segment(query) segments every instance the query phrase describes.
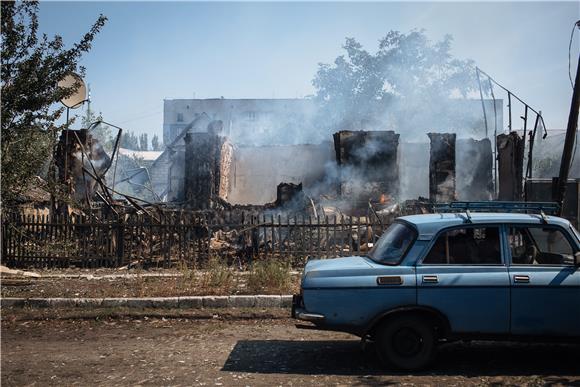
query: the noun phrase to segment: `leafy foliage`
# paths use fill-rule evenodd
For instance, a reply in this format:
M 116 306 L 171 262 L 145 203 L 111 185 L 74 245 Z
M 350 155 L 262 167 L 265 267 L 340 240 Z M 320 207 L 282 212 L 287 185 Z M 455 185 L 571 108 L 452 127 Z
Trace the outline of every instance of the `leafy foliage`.
M 322 118 L 326 125 L 347 129 L 370 125 L 383 130 L 385 125 L 392 129 L 402 130 L 427 123 L 417 121 L 417 114 L 425 111 L 425 117 L 445 117 L 445 103 L 452 96 L 465 96 L 476 89 L 475 74 L 473 61 L 454 59 L 450 53 L 452 38 L 448 35 L 441 41 L 433 43 L 429 41 L 424 30 L 405 33 L 390 31 L 380 40 L 377 52 L 373 54 L 365 50 L 359 42 L 352 38 L 347 38 L 343 47 L 347 54 L 336 58 L 333 64 L 320 64 L 313 83 L 317 91 L 315 98 L 322 106 Z M 437 118 L 431 124 L 438 125 Z M 442 126 L 450 123 L 441 121 Z
M 147 133 L 143 133 L 138 135 L 132 131 L 127 131 L 123 133 L 121 140 L 121 147 L 128 149 L 139 151 L 146 151 L 150 150 L 149 144 L 148 137 Z M 157 135 L 154 135 L 151 141 L 151 150 L 158 151 L 162 150 L 162 146 Z
M 121 140 L 121 147 L 128 149 L 135 150 L 140 150 L 140 141 L 139 137 L 133 132 L 131 131 L 125 131 L 122 133 Z
M 139 138 L 140 150 L 145 151 L 149 150 L 148 149 L 148 137 L 146 133 L 144 133 L 139 136 Z
M 1 66 L 1 129 L 2 197 L 4 201 L 13 200 L 23 190 L 27 188 L 32 178 L 49 158 L 59 132 L 66 127 L 67 123 L 57 124 L 63 112 L 64 108 L 55 108 L 55 104 L 65 97 L 72 95 L 78 86 L 66 89 L 58 88 L 58 82 L 71 72 L 84 76 L 84 69 L 78 63 L 83 53 L 88 52 L 96 35 L 105 24 L 107 18 L 101 15 L 78 43 L 67 49 L 61 37 L 57 35 L 50 39 L 46 34 L 40 35 L 38 29 L 38 1 L 1 1 L 1 37 L 2 41 Z
M 152 143 L 152 150 L 157 151 L 161 151 L 162 149 L 162 144 L 161 144 L 158 136 L 156 135 L 155 134 L 152 138 L 151 145 Z

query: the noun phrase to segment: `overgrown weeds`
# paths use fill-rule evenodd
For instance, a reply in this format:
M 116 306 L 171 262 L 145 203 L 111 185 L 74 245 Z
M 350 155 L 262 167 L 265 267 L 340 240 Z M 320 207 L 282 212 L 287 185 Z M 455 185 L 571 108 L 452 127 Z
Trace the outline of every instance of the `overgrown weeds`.
M 212 289 L 214 294 L 229 294 L 232 288 L 234 288 L 235 277 L 232 269 L 228 267 L 226 263 L 216 257 L 211 257 L 207 263 L 204 271 L 199 279 L 201 288 L 204 289 Z M 192 279 L 198 281 L 197 277 L 193 274 Z
M 249 290 L 257 294 L 262 293 L 279 294 L 288 292 L 291 288 L 291 283 L 292 283 L 289 263 L 272 259 L 270 260 L 258 261 L 254 262 L 249 272 L 247 285 Z

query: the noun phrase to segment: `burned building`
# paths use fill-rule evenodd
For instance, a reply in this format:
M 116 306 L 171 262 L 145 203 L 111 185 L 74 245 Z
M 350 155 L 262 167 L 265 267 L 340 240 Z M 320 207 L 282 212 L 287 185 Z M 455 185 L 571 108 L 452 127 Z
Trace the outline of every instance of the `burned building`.
M 431 202 L 449 202 L 456 199 L 456 159 L 455 155 L 456 147 L 456 133 L 428 133 L 431 142 L 429 168 L 429 198 Z
M 229 172 L 220 174 L 222 191 L 219 195 L 231 204 L 249 204 L 262 205 L 276 201 L 276 187 L 281 183 L 303 184 L 306 195 L 323 196 L 324 200 L 337 196 L 349 202 L 365 203 L 369 200 L 387 202 L 429 196 L 430 178 L 429 142 L 420 142 L 424 132 L 422 125 L 401 133 L 384 130 L 345 130 L 334 134 L 334 144 L 328 143 L 331 129 L 323 126 L 312 128 L 314 116 L 318 108 L 315 101 L 306 99 L 237 99 L 216 98 L 212 99 L 164 99 L 164 137 L 167 149 L 154 164 L 150 172 L 155 191 L 168 202 L 181 202 L 186 200 L 186 170 L 185 132 L 207 132 L 211 122 L 221 122 L 221 134 L 228 138 L 232 148 L 222 156 L 229 156 Z M 449 170 L 442 160 L 435 159 L 437 174 L 451 177 L 447 191 L 442 181 L 437 181 L 439 200 L 479 200 L 494 194 L 489 178 L 494 168 L 487 163 L 492 159 L 488 143 L 471 142 L 466 140 L 465 144 L 458 142 L 456 151 L 459 164 Z M 481 100 L 451 100 L 448 105 L 454 126 L 449 129 L 482 134 L 484 129 L 481 119 Z M 494 112 L 494 120 L 502 122 L 502 105 L 500 100 L 484 100 L 484 108 Z M 374 117 L 372 128 L 386 129 L 393 126 L 382 113 Z M 438 127 L 436 117 L 433 117 L 432 127 Z M 350 129 L 359 129 L 359 126 L 346 126 Z M 477 177 L 469 176 L 472 171 Z M 214 186 L 211 192 L 218 192 Z
M 458 200 L 479 201 L 485 201 L 494 199 L 493 162 L 493 158 L 491 141 L 486 138 L 479 140 L 470 138 L 468 139 L 458 139 L 456 143 L 456 194 Z
M 223 133 L 223 123 L 219 121 L 211 121 L 207 115 L 202 114 L 189 124 L 184 130 L 167 148 L 169 167 L 168 175 L 169 185 L 167 194 L 169 201 L 178 202 L 186 202 L 188 206 L 197 209 L 211 209 L 218 200 L 227 200 L 228 185 L 233 148 Z
M 335 162 L 334 153 L 330 141 L 319 144 L 255 146 L 235 146 L 234 150 L 232 166 L 230 170 L 230 180 L 228 196 L 228 201 L 233 204 L 264 204 L 274 202 L 277 198 L 277 185 L 282 183 L 302 184 L 304 188 L 310 190 L 314 189 L 319 193 L 326 190 L 330 191 L 334 188 L 326 185 L 328 168 L 334 167 Z
M 82 129 L 78 130 L 63 130 L 58 143 L 55 156 L 55 163 L 58 170 L 58 180 L 66 186 L 71 197 L 78 202 L 87 201 L 92 200 L 96 192 L 98 182 L 92 176 L 103 179 L 111 164 L 111 159 L 97 139 L 93 137 L 87 129 Z
M 192 209 L 208 209 L 215 206 L 217 198 L 227 200 L 229 176 L 233 149 L 225 137 L 211 131 L 206 133 L 187 133 L 184 138 L 185 144 L 184 167 L 184 200 Z
M 227 201 L 232 204 L 267 204 L 276 200 L 276 186 L 281 183 L 303 184 L 304 190 L 308 195 L 339 196 L 346 200 L 365 202 L 369 200 L 384 201 L 408 199 L 429 195 L 429 143 L 421 142 L 425 126 L 417 126 L 402 133 L 384 130 L 393 127 L 393 121 L 384 118 L 395 112 L 383 112 L 378 108 L 376 117 L 363 128 L 355 125 L 334 135 L 334 146 L 328 142 L 332 130 L 324 125 L 313 127 L 318 106 L 313 99 L 240 99 L 215 98 L 211 99 L 164 99 L 164 138 L 167 149 L 154 164 L 150 172 L 155 191 L 167 201 L 185 201 L 185 132 L 207 132 L 210 121 L 222 121 L 222 135 L 228 138 L 232 146 L 227 188 Z M 464 199 L 485 197 L 489 191 L 485 156 L 476 166 L 458 165 L 457 181 L 451 189 L 456 194 L 446 196 Z M 481 114 L 481 100 L 454 100 L 449 100 L 447 113 L 454 125 L 449 129 L 482 134 L 484 130 Z M 503 122 L 501 100 L 484 100 L 484 108 L 493 112 L 496 122 Z M 469 179 L 467 168 L 473 168 L 486 178 Z M 430 127 L 438 127 L 439 122 L 434 116 Z M 359 131 L 370 127 L 380 129 Z M 483 146 L 475 152 L 484 151 Z M 463 147 L 458 143 L 458 151 Z
M 455 194 L 457 200 L 491 200 L 494 196 L 493 167 L 493 157 L 491 141 L 487 139 L 460 138 L 455 141 Z M 429 197 L 430 169 L 430 143 L 424 142 L 417 142 L 411 143 L 401 142 L 400 147 L 399 168 L 400 172 L 401 200 L 410 199 L 415 199 L 419 197 Z
M 399 162 L 400 184 L 400 200 L 406 200 L 415 199 L 419 197 L 428 197 L 429 189 L 429 143 L 425 142 L 406 142 L 402 141 L 399 146 Z
M 517 132 L 512 132 L 508 134 L 501 134 L 497 136 L 498 172 L 498 199 L 506 201 L 515 201 L 522 200 L 523 190 L 523 171 L 524 149 L 525 147 L 524 138 L 520 137 Z
M 225 130 L 221 121 L 212 121 L 207 114 L 201 114 L 171 143 L 153 165 L 151 174 L 155 190 L 169 202 L 187 202 L 195 208 L 208 208 L 208 197 L 217 197 L 231 204 L 252 204 L 261 205 L 274 202 L 277 197 L 276 187 L 282 182 L 312 186 L 324 178 L 326 165 L 334 161 L 330 143 L 298 145 L 244 146 L 235 146 L 225 134 Z
M 399 172 L 397 159 L 399 140 L 399 135 L 392 131 L 341 131 L 333 134 L 336 159 L 338 166 L 337 189 L 339 196 L 356 201 L 388 201 L 399 196 Z
M 181 202 L 185 200 L 185 159 L 186 149 L 185 136 L 189 133 L 206 133 L 211 120 L 206 114 L 200 114 L 191 122 L 182 131 L 172 142 L 167 144 L 166 148 L 162 154 L 155 162 L 152 167 L 152 174 L 153 186 L 157 193 L 167 201 L 172 202 Z

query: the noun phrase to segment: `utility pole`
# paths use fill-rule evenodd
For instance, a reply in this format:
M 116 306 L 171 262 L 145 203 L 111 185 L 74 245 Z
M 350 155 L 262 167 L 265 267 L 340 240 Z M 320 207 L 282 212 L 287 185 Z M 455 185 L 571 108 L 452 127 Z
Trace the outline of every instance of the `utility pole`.
M 575 141 L 577 133 L 578 120 L 580 105 L 580 55 L 579 57 L 571 104 L 563 152 L 561 162 L 559 176 L 557 181 L 556 200 L 560 206 L 560 215 L 562 214 L 566 191 L 566 186 L 569 174 L 570 165 Z

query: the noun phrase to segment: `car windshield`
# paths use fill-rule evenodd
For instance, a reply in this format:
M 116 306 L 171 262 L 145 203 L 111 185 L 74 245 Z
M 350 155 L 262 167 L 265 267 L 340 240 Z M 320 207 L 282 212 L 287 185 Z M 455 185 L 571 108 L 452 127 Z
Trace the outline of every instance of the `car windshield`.
M 377 263 L 392 265 L 397 265 L 401 260 L 416 237 L 416 231 L 411 227 L 403 223 L 397 223 L 392 224 L 383 234 L 371 250 L 367 256 Z

